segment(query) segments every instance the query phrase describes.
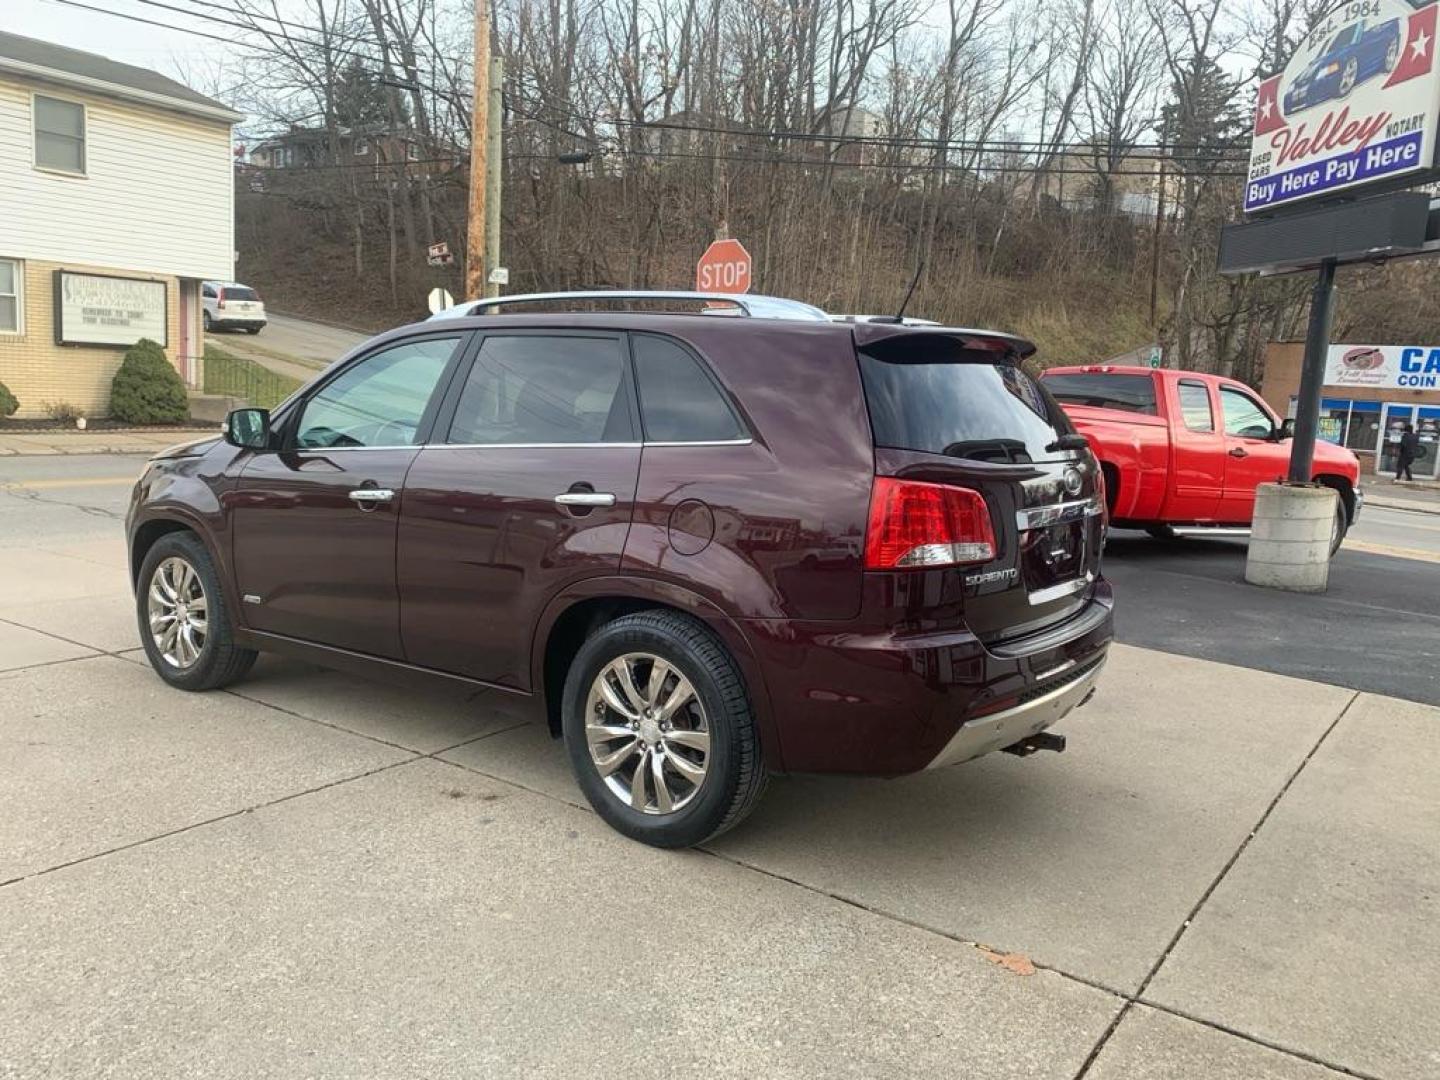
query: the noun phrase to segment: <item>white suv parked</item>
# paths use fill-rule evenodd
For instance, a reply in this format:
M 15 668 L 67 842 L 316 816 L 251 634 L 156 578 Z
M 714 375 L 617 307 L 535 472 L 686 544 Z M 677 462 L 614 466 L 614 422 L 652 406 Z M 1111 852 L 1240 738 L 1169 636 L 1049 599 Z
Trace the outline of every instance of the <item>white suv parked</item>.
M 263 302 L 256 291 L 242 284 L 231 282 L 205 281 L 202 285 L 203 313 L 204 328 L 207 333 L 213 330 L 243 329 L 252 334 L 258 334 L 266 324 L 266 316 Z

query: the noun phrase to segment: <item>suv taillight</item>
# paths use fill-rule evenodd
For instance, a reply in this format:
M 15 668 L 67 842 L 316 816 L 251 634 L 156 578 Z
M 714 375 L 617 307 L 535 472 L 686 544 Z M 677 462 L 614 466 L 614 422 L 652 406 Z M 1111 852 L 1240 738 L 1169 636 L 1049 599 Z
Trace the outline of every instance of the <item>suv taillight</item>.
M 872 490 L 865 547 L 865 569 L 876 570 L 919 568 L 986 562 L 996 557 L 996 545 L 988 507 L 981 493 L 965 488 L 876 476 Z
M 225 307 L 225 292 L 223 288 L 218 289 L 217 308 L 222 309 Z

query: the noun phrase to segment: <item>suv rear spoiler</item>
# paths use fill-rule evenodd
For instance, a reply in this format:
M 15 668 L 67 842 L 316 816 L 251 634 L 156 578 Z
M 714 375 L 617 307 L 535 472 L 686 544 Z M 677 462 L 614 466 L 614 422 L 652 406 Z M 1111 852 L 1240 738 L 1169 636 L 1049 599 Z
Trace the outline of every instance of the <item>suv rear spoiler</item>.
M 1028 358 L 1038 350 L 1035 344 L 1027 339 L 997 331 L 940 326 L 928 327 L 905 326 L 896 324 L 867 322 L 854 324 L 852 329 L 857 348 L 864 349 L 868 346 L 904 339 L 943 338 L 965 349 L 999 354 L 999 358 L 1019 361 Z

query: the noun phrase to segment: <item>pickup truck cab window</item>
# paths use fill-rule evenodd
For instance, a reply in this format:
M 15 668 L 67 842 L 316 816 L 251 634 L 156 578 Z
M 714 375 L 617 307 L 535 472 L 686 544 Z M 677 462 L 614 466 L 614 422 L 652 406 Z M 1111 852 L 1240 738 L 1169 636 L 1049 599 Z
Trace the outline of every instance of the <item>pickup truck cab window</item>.
M 1215 428 L 1213 411 L 1208 387 L 1203 382 L 1183 380 L 1178 383 L 1177 391 L 1184 423 L 1188 430 L 1199 432 L 1213 432 Z
M 1150 375 L 1116 374 L 1098 372 L 1049 375 L 1044 376 L 1044 385 L 1060 403 L 1133 412 L 1156 416 L 1157 406 L 1154 378 Z
M 1221 387 L 1220 391 L 1226 434 L 1247 438 L 1269 438 L 1274 430 L 1274 424 L 1268 412 L 1246 393 L 1231 387 Z

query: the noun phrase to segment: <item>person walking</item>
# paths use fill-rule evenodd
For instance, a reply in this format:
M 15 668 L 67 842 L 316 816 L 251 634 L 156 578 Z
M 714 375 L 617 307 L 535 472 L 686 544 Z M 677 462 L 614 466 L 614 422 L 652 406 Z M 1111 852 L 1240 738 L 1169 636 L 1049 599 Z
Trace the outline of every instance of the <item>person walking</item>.
M 1415 480 L 1410 468 L 1420 453 L 1420 446 L 1419 437 L 1410 423 L 1405 423 L 1397 450 L 1396 479 L 1397 484 L 1403 478 L 1410 481 Z

